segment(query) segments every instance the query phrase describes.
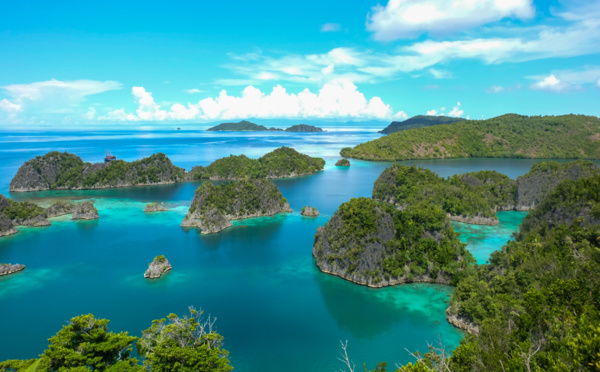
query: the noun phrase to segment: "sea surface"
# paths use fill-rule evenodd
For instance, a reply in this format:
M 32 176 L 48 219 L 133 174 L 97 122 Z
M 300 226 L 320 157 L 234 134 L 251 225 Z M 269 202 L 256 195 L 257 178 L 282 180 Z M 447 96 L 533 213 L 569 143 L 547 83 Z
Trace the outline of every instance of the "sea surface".
M 372 370 L 378 362 L 405 363 L 413 360 L 408 351 L 428 351 L 428 344 L 454 348 L 464 334 L 447 323 L 444 312 L 453 288 L 441 285 L 412 284 L 380 289 L 366 288 L 320 272 L 312 260 L 312 244 L 317 227 L 325 224 L 342 203 L 354 197 L 370 197 L 375 179 L 390 164 L 352 160 L 349 168 L 335 167 L 340 149 L 380 137 L 375 131 L 352 128 L 332 128 L 326 133 L 273 133 L 207 132 L 196 130 L 65 132 L 0 132 L 0 194 L 49 206 L 54 200 L 93 200 L 100 213 L 99 221 L 72 222 L 67 216 L 51 219 L 52 226 L 44 228 L 20 228 L 17 235 L 0 238 L 0 262 L 26 264 L 27 270 L 0 279 L 0 359 L 34 358 L 46 348 L 48 341 L 71 317 L 89 313 L 111 320 L 109 327 L 114 332 L 127 331 L 136 337 L 155 320 L 174 312 L 182 316 L 192 305 L 217 318 L 217 325 L 236 371 L 335 371 L 344 367 L 338 359 L 341 341 L 347 341 L 350 358 L 361 368 L 364 362 Z M 236 221 L 233 227 L 215 235 L 203 236 L 195 230 L 185 231 L 179 228 L 199 182 L 159 186 L 83 191 L 8 193 L 9 182 L 24 161 L 50 151 L 70 151 L 88 162 L 100 162 L 108 149 L 120 159 L 131 161 L 162 151 L 176 164 L 189 170 L 195 165 L 205 165 L 230 154 L 258 157 L 280 146 L 289 146 L 309 155 L 326 159 L 325 170 L 313 175 L 274 181 L 290 203 L 294 213 Z M 480 264 L 509 240 L 526 213 L 499 212 L 500 224 L 493 227 L 452 223 Z M 401 162 L 428 168 L 444 176 L 490 168 L 514 178 L 527 172 L 535 160 L 503 159 L 460 159 Z M 151 258 L 164 253 L 173 266 L 172 272 L 153 282 L 142 277 Z M 168 212 L 148 214 L 142 212 L 146 203 L 162 201 L 170 208 Z M 298 213 L 305 204 L 319 208 L 320 217 L 303 217 Z

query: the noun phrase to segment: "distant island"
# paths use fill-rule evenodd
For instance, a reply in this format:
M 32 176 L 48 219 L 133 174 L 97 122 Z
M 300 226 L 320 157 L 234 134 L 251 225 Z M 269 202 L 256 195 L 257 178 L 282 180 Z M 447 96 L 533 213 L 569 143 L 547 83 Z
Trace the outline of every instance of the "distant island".
M 217 180 L 237 180 L 249 178 L 257 179 L 258 178 L 284 178 L 311 174 L 323 170 L 326 161 L 321 158 L 313 157 L 297 152 L 295 149 L 284 146 L 266 154 L 258 159 L 253 159 L 249 158 L 244 155 L 232 155 L 228 157 L 219 159 L 206 167 L 200 166 L 194 167 L 190 173 L 192 178 L 196 180 L 204 179 Z
M 380 202 L 367 198 L 354 198 L 340 206 L 338 210 L 326 225 L 317 229 L 313 247 L 313 255 L 320 270 L 327 273 L 339 276 L 355 283 L 372 287 L 380 287 L 413 282 L 430 282 L 447 284 L 454 283 L 454 277 L 475 261 L 464 244 L 459 241 L 458 236 L 451 227 L 444 211 L 440 207 L 423 205 L 410 207 L 400 210 L 389 204 Z
M 467 120 L 448 125 L 438 125 L 393 133 L 387 136 L 349 148 L 341 149 L 340 156 L 373 161 L 395 161 L 417 159 L 434 159 L 479 157 L 490 158 L 539 158 L 572 159 L 600 159 L 600 118 L 592 116 L 576 115 L 529 117 L 512 113 L 486 120 Z
M 455 175 L 447 179 L 442 178 L 430 170 L 418 167 L 395 164 L 383 171 L 374 184 L 373 199 L 393 204 L 402 209 L 409 205 L 432 204 L 440 206 L 448 215 L 451 220 L 473 224 L 490 225 L 498 224 L 496 211 L 516 210 L 525 211 L 532 209 L 561 182 L 568 179 L 574 180 L 600 174 L 600 169 L 591 161 L 579 160 L 562 164 L 552 161 L 536 163 L 527 174 L 518 177 L 516 181 L 495 171 L 481 171 Z
M 419 115 L 410 118 L 403 121 L 394 121 L 388 126 L 382 130 L 377 133 L 388 134 L 410 129 L 419 128 L 437 125 L 445 124 L 449 124 L 465 120 L 466 119 L 444 116 Z
M 209 234 L 218 232 L 232 226 L 231 220 L 263 216 L 270 216 L 282 212 L 291 212 L 290 206 L 277 187 L 273 182 L 267 179 L 248 179 L 216 186 L 210 182 L 205 182 L 196 190 L 195 195 L 187 214 L 181 224 L 182 227 L 196 227 L 200 229 L 202 234 Z
M 262 125 L 260 125 L 244 120 L 236 123 L 231 122 L 229 123 L 222 123 L 216 126 L 207 129 L 207 131 L 274 131 L 297 132 L 323 132 L 323 129 L 310 125 L 304 124 L 294 125 L 284 130 L 279 128 L 273 128 L 275 127 L 268 128 Z
M 10 184 L 9 191 L 14 192 L 21 192 L 64 189 L 69 190 L 94 189 L 175 183 L 185 181 L 187 172 L 182 168 L 174 166 L 166 155 L 162 153 L 153 154 L 149 157 L 131 162 L 120 160 L 113 160 L 109 162 L 91 164 L 85 162 L 80 158 L 73 154 L 54 151 L 27 161 L 21 166 Z

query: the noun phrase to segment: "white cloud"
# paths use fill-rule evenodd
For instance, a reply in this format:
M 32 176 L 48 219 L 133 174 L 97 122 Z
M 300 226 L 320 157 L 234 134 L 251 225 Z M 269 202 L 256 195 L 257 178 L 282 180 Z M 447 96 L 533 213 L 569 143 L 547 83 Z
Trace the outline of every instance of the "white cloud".
M 564 92 L 579 89 L 583 89 L 583 86 L 588 84 L 597 85 L 600 78 L 600 66 L 587 66 L 581 69 L 563 70 L 556 70 L 548 75 L 539 75 L 529 76 L 528 78 L 536 81 L 529 86 L 531 89 L 558 92 Z
M 486 91 L 489 93 L 499 93 L 505 90 L 506 89 L 502 86 L 497 86 L 495 85 L 491 87 Z
M 409 117 L 408 116 L 404 111 L 399 111 L 394 115 L 394 119 L 397 119 L 401 121 L 405 120 Z
M 190 88 L 192 89 L 186 89 L 185 92 L 191 94 L 195 94 L 202 93 L 203 91 L 199 89 L 195 88 Z
M 216 97 L 205 98 L 196 103 L 189 103 L 185 105 L 178 103 L 173 105 L 167 110 L 163 109 L 154 100 L 151 93 L 146 91 L 143 87 L 133 87 L 132 93 L 138 105 L 136 113 L 128 113 L 123 109 L 115 110 L 101 118 L 107 120 L 134 121 L 195 120 L 226 120 L 252 118 L 318 118 L 379 119 L 406 118 L 406 114 L 402 111 L 394 113 L 390 105 L 385 103 L 378 97 L 366 98 L 351 81 L 343 79 L 337 79 L 324 84 L 317 94 L 305 89 L 298 93 L 289 93 L 280 85 L 275 86 L 268 94 L 252 86 L 245 87 L 239 96 L 231 96 L 224 90 Z
M 97 111 L 94 107 L 90 107 L 86 113 L 83 116 L 85 119 L 92 120 L 94 119 L 97 113 Z
M 17 110 L 20 115 L 59 114 L 71 113 L 77 111 L 79 104 L 86 100 L 87 96 L 93 95 L 121 88 L 121 84 L 115 81 L 103 81 L 85 80 L 63 81 L 53 79 L 46 81 L 36 82 L 28 84 L 14 84 L 1 87 L 7 95 L 11 97 L 10 99 L 4 99 L 0 101 L 0 109 L 12 112 L 11 118 L 15 119 Z
M 431 68 L 428 71 L 432 74 L 434 78 L 439 79 L 443 79 L 451 77 L 451 74 L 447 71 Z
M 531 84 L 530 88 L 535 90 L 556 91 L 562 91 L 568 88 L 568 85 L 563 82 L 557 78 L 554 74 L 550 74 L 552 75 L 547 76 L 532 84 Z
M 455 117 L 462 117 L 462 116 L 464 113 L 464 111 L 460 109 L 461 103 L 459 102 L 457 102 L 457 104 L 454 108 L 453 106 L 453 110 L 448 113 L 448 116 Z
M 426 115 L 429 116 L 436 116 L 437 114 L 437 110 L 435 109 L 431 110 L 428 110 Z
M 378 5 L 373 8 L 367 19 L 367 30 L 374 32 L 373 37 L 377 40 L 388 41 L 406 38 L 413 38 L 423 33 L 427 33 L 435 35 L 440 35 L 462 31 L 506 18 L 528 19 L 534 16 L 535 11 L 531 0 L 399 0 L 390 0 L 386 6 Z
M 341 25 L 337 23 L 327 23 L 322 25 L 320 31 L 323 32 L 339 32 L 341 29 Z

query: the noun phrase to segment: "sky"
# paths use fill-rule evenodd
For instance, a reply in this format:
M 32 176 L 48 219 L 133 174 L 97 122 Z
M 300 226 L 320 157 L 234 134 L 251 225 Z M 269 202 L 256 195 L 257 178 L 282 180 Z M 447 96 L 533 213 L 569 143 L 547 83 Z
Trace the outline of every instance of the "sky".
M 403 120 L 414 115 L 446 115 L 480 120 L 512 112 L 525 115 L 600 114 L 600 0 L 400 0 L 204 1 L 4 1 L 0 2 L 0 129 L 44 127 L 69 128 L 158 125 L 270 119 L 337 122 L 378 120 L 383 121 Z

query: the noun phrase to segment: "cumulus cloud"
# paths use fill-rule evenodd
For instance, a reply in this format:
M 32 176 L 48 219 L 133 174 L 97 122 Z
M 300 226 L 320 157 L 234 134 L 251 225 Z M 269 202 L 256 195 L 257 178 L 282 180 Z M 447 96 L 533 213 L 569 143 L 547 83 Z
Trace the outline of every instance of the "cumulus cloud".
M 36 82 L 28 84 L 14 84 L 1 87 L 7 95 L 12 98 L 0 100 L 0 109 L 9 112 L 12 118 L 16 117 L 16 112 L 21 112 L 25 114 L 62 114 L 74 112 L 78 109 L 78 105 L 86 100 L 87 96 L 93 95 L 121 88 L 121 84 L 115 81 L 103 81 L 85 80 L 63 81 L 53 79 L 46 81 Z
M 567 70 L 556 70 L 548 75 L 538 75 L 530 76 L 527 78 L 536 81 L 530 85 L 530 89 L 556 92 L 564 92 L 579 89 L 583 89 L 585 85 L 597 85 L 600 78 L 600 66 L 587 66 L 583 68 Z
M 568 88 L 568 85 L 560 80 L 553 74 L 542 78 L 536 82 L 530 85 L 530 88 L 535 90 L 556 91 L 562 91 Z
M 431 109 L 433 110 L 428 110 L 427 112 L 427 116 L 436 116 L 437 114 L 437 110 L 435 109 Z
M 453 106 L 453 110 L 448 113 L 448 116 L 455 117 L 462 117 L 462 116 L 464 113 L 464 111 L 460 109 L 461 103 L 459 102 L 457 102 L 457 104 L 454 108 Z
M 341 29 L 341 25 L 337 23 L 327 23 L 322 25 L 320 31 L 323 32 L 339 32 Z
M 313 93 L 309 89 L 305 89 L 298 93 L 288 93 L 286 89 L 280 85 L 275 86 L 270 93 L 266 93 L 252 86 L 245 87 L 239 96 L 229 95 L 224 89 L 217 97 L 209 97 L 194 103 L 183 104 L 177 103 L 173 105 L 168 109 L 164 109 L 154 101 L 152 93 L 148 92 L 142 87 L 133 87 L 132 93 L 138 106 L 135 114 L 127 112 L 123 109 L 115 110 L 101 118 L 107 120 L 136 121 L 193 120 L 223 120 L 253 118 L 313 118 L 378 119 L 406 118 L 406 114 L 402 111 L 394 113 L 390 105 L 383 102 L 380 97 L 366 98 L 350 80 L 338 79 L 324 84 L 318 93 Z
M 506 18 L 528 19 L 534 17 L 535 11 L 531 0 L 481 0 L 473 1 L 451 0 L 389 0 L 386 6 L 378 5 L 373 8 L 367 19 L 367 30 L 373 32 L 373 37 L 377 40 L 388 41 L 406 38 L 413 38 L 425 33 L 440 35 L 462 31 Z
M 90 107 L 86 113 L 83 116 L 85 119 L 92 120 L 94 119 L 97 113 L 97 111 L 94 107 Z

